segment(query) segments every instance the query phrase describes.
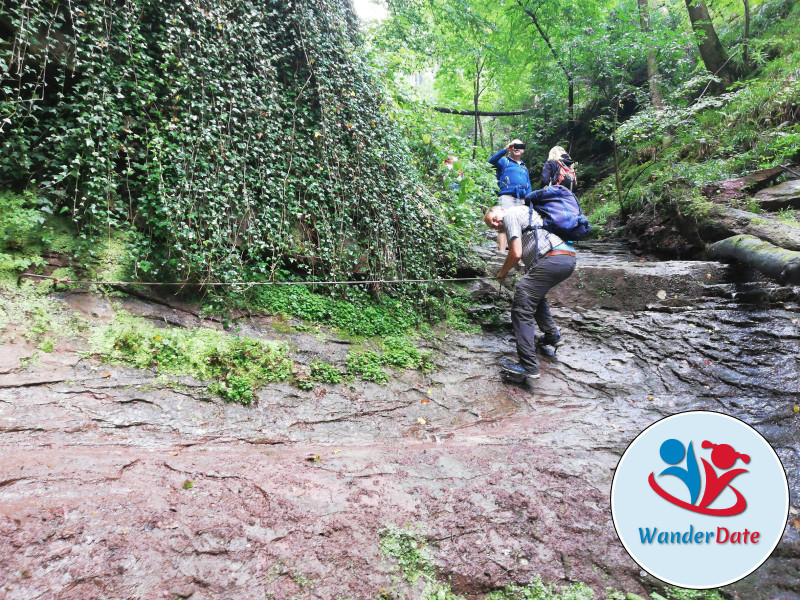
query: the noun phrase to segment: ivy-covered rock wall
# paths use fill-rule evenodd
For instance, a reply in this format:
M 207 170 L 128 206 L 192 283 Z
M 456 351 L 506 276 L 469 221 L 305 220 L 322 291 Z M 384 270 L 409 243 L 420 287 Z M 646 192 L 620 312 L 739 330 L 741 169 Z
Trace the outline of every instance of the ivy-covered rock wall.
M 405 146 L 382 103 L 382 96 L 359 52 L 357 27 L 348 0 L 70 0 L 0 0 L 0 187 L 37 187 L 48 199 L 47 210 L 70 213 L 80 227 L 86 253 L 113 228 L 128 229 L 139 277 L 205 282 L 291 276 L 348 277 L 360 272 L 374 276 L 421 277 L 437 271 L 453 251 L 437 212 L 420 183 Z

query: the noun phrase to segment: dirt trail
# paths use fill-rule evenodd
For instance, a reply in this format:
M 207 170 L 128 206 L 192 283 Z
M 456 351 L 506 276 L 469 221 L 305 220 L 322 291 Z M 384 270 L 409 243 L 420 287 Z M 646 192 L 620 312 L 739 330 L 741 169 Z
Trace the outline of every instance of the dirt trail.
M 376 598 L 382 590 L 400 597 L 418 597 L 420 592 L 399 579 L 393 563 L 380 555 L 378 531 L 386 525 L 422 525 L 441 575 L 457 593 L 476 599 L 508 583 L 526 583 L 535 575 L 556 583 L 584 581 L 599 594 L 608 588 L 643 594 L 652 585 L 617 543 L 607 499 L 614 467 L 625 446 L 640 430 L 661 416 L 692 408 L 721 410 L 754 424 L 776 447 L 790 477 L 793 519 L 775 555 L 759 571 L 726 591 L 731 597 L 796 599 L 800 543 L 797 519 L 800 460 L 797 420 L 790 407 L 800 396 L 797 355 L 800 350 L 796 305 L 792 299 L 755 308 L 727 297 L 726 284 L 711 282 L 717 297 L 692 295 L 687 282 L 702 278 L 665 265 L 655 286 L 653 267 L 636 280 L 634 262 L 587 252 L 584 269 L 563 295 L 582 299 L 554 310 L 570 343 L 555 357 L 543 357 L 543 375 L 534 390 L 505 385 L 496 377 L 496 360 L 514 356 L 508 331 L 453 335 L 435 344 L 437 368 L 431 375 L 398 371 L 387 386 L 364 384 L 322 386 L 305 393 L 282 383 L 262 390 L 254 407 L 229 406 L 207 396 L 200 382 L 187 379 L 177 391 L 148 372 L 101 364 L 77 355 L 81 339 L 23 368 L 18 359 L 33 350 L 6 340 L 0 387 L 0 596 L 11 599 L 58 598 Z M 347 349 L 309 334 L 286 334 L 301 362 L 321 355 L 335 363 Z M 72 294 L 64 300 L 99 322 L 109 319 L 114 310 L 104 298 Z M 197 317 L 137 300 L 126 300 L 126 309 L 189 326 Z M 245 334 L 277 336 L 264 319 L 244 323 Z M 680 291 L 684 306 L 652 296 L 665 287 Z M 627 287 L 616 299 L 639 307 L 614 307 L 617 285 Z

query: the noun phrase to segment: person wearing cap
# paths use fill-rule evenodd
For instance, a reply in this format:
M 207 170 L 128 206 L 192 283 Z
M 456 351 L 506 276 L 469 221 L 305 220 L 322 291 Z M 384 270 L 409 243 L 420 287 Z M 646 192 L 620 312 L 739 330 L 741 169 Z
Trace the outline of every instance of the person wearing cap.
M 546 187 L 552 185 L 561 185 L 569 189 L 574 192 L 577 188 L 577 180 L 573 166 L 574 162 L 564 148 L 559 146 L 554 146 L 549 153 L 548 158 L 543 167 L 541 179 L 542 187 Z
M 535 336 L 536 326 L 545 335 L 537 341 L 539 345 L 557 348 L 565 343 L 552 316 L 545 295 L 554 287 L 568 278 L 576 268 L 576 254 L 574 248 L 556 235 L 542 228 L 543 222 L 540 215 L 525 205 L 508 207 L 495 206 L 486 213 L 485 221 L 488 226 L 508 236 L 508 253 L 502 266 L 496 276 L 500 283 L 521 260 L 525 267 L 525 273 L 516 285 L 511 309 L 512 325 L 515 336 L 519 364 L 504 365 L 504 369 L 530 379 L 537 379 L 541 373 L 536 350 L 537 340 Z
M 520 139 L 515 139 L 487 160 L 495 169 L 499 188 L 498 193 L 497 205 L 507 208 L 524 204 L 524 198 L 532 189 L 529 172 L 522 159 L 525 148 L 525 144 Z M 507 248 L 506 233 L 498 232 L 498 247 L 501 252 L 505 252 Z

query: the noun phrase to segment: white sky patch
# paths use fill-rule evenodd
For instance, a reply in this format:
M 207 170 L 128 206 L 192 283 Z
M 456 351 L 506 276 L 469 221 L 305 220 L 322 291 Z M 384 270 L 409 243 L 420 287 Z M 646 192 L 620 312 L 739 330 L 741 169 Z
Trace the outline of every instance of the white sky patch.
M 380 21 L 384 19 L 388 16 L 388 12 L 386 4 L 381 0 L 351 0 L 355 12 L 359 19 L 364 22 L 373 21 Z

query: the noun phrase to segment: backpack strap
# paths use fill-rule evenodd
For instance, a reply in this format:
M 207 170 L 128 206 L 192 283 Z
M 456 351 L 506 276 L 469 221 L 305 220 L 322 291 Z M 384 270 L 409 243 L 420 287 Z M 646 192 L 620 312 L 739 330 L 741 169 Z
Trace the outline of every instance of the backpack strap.
M 531 202 L 529 206 L 529 222 L 527 227 L 521 233 L 525 233 L 529 231 L 533 231 L 535 251 L 534 256 L 535 256 L 535 260 L 537 263 L 539 259 L 538 242 L 538 229 L 541 229 L 541 226 L 532 226 L 532 217 L 534 209 L 533 206 L 533 202 Z M 526 271 L 530 267 L 526 264 Z
M 557 184 L 561 184 L 561 183 L 567 176 L 569 179 L 569 187 L 570 191 L 573 191 L 573 184 L 576 183 L 575 171 L 571 168 L 566 166 L 560 161 L 556 161 L 559 166 L 559 179 Z
M 560 185 L 563 180 L 565 176 L 565 173 L 563 167 L 565 166 L 560 162 L 562 161 L 555 161 L 558 166 L 558 178 L 556 182 L 556 185 Z

